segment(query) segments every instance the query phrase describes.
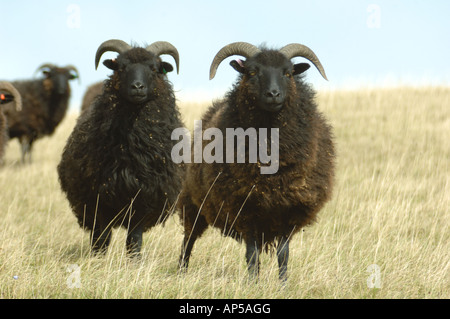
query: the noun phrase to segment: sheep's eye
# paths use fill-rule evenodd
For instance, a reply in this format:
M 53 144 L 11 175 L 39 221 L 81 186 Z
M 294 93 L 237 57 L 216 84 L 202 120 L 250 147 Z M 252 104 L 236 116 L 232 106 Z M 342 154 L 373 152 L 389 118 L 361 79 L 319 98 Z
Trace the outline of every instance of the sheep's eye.
M 249 71 L 249 75 L 251 76 L 255 76 L 256 75 L 256 71 Z
M 292 74 L 291 73 L 287 71 L 285 74 L 286 77 L 291 77 Z

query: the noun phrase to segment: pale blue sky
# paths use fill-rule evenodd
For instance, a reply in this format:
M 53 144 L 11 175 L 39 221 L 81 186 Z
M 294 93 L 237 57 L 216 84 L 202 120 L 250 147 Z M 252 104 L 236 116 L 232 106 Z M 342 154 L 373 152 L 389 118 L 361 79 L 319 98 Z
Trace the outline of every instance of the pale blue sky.
M 333 1 L 267 0 L 187 1 L 176 0 L 168 1 L 94 1 L 19 0 L 15 1 L 0 0 L 0 32 L 2 47 L 0 55 L 0 79 L 11 80 L 31 77 L 41 63 L 48 62 L 62 65 L 73 64 L 79 69 L 82 83 L 72 82 L 72 108 L 77 110 L 85 89 L 89 84 L 106 78 L 110 71 L 101 65 L 96 72 L 94 65 L 94 57 L 97 47 L 105 40 L 116 38 L 142 45 L 161 40 L 169 41 L 178 48 L 180 55 L 180 74 L 170 73 L 169 78 L 174 85 L 179 100 L 219 97 L 229 88 L 236 78 L 236 74 L 228 64 L 228 60 L 222 63 L 214 80 L 209 81 L 209 66 L 215 54 L 223 46 L 234 41 L 246 41 L 256 45 L 264 43 L 271 47 L 278 47 L 294 42 L 305 44 L 315 51 L 325 68 L 329 81 L 322 80 L 316 69 L 312 67 L 307 73 L 307 78 L 317 89 L 329 89 L 368 86 L 380 86 L 406 84 L 415 85 L 450 85 L 450 18 L 450 2 L 446 0 L 423 1 L 405 0 L 357 0 Z M 162 57 L 173 64 L 171 56 Z M 108 53 L 103 58 L 111 57 L 116 54 Z

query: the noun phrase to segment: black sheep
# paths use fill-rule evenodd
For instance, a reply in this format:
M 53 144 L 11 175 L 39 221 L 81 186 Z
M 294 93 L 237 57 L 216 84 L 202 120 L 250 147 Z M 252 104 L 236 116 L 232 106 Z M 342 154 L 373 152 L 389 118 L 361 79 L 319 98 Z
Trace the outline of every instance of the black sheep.
M 16 108 L 12 105 L 5 108 L 4 112 L 8 122 L 8 132 L 10 138 L 18 138 L 22 149 L 22 162 L 25 162 L 27 156 L 31 162 L 31 157 L 32 145 L 36 139 L 53 134 L 57 126 L 64 118 L 69 105 L 70 91 L 69 81 L 78 77 L 78 71 L 74 66 L 58 67 L 52 64 L 42 64 L 36 72 L 43 71 L 44 77 L 43 79 L 16 81 L 11 82 L 22 95 L 23 111 L 17 112 Z
M 256 128 L 257 135 L 260 129 L 278 129 L 279 142 L 267 147 L 273 151 L 278 148 L 280 157 L 274 160 L 275 169 L 270 173 L 261 173 L 263 167 L 267 167 L 261 159 L 254 163 L 195 163 L 187 165 L 187 173 L 178 204 L 184 229 L 184 238 L 180 260 L 181 270 L 186 270 L 195 240 L 200 237 L 209 225 L 219 228 L 223 234 L 245 242 L 248 268 L 251 278 L 256 278 L 259 271 L 259 255 L 261 250 L 276 246 L 281 280 L 286 281 L 290 238 L 303 227 L 313 222 L 318 212 L 331 195 L 334 172 L 334 150 L 331 128 L 318 110 L 314 99 L 315 93 L 300 75 L 310 67 L 307 63 L 292 64 L 291 59 L 298 56 L 312 61 L 326 80 L 323 68 L 315 54 L 308 48 L 299 44 L 288 45 L 280 50 L 261 49 L 247 43 L 237 42 L 226 46 L 218 52 L 211 66 L 210 78 L 213 78 L 220 63 L 229 56 L 238 55 L 246 57 L 246 61 L 236 60 L 229 64 L 240 73 L 237 82 L 222 101 L 216 101 L 202 118 L 202 130 L 217 128 L 223 133 L 223 146 L 227 143 L 225 133 L 227 128 Z M 245 146 L 246 157 L 250 157 L 249 141 Z M 267 138 L 276 142 L 274 134 L 268 134 Z
M 3 105 L 13 101 L 15 101 L 15 106 L 18 112 L 22 107 L 22 103 L 20 93 L 15 89 L 13 85 L 7 82 L 0 82 L 0 142 L 0 164 L 4 163 L 3 162 L 3 158 L 5 151 L 5 147 L 8 140 L 7 127 L 7 121 L 3 113 Z
M 178 72 L 179 57 L 176 48 L 168 42 L 156 42 L 146 48 L 132 47 L 120 40 L 110 40 L 101 44 L 97 51 L 95 64 L 96 69 L 103 52 L 112 51 L 119 53 L 117 59 L 105 60 L 104 65 L 115 72 L 105 82 L 103 92 L 86 111 L 81 114 L 73 131 L 66 144 L 58 169 L 60 184 L 67 197 L 80 226 L 92 232 L 91 244 L 94 252 L 104 252 L 109 245 L 112 228 L 122 226 L 127 229 L 126 247 L 130 255 L 140 255 L 143 232 L 166 219 L 173 209 L 181 188 L 181 167 L 171 161 L 171 132 L 176 128 L 183 127 L 172 87 L 165 74 L 173 70 L 172 65 L 161 60 L 160 55 L 169 53 L 175 60 Z

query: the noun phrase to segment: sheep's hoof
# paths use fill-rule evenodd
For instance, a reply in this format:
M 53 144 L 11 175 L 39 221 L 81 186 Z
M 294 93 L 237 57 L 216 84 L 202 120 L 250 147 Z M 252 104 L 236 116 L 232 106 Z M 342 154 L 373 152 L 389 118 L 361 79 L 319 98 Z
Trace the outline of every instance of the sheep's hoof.
M 107 247 L 92 247 L 91 251 L 91 255 L 95 257 L 101 257 L 105 255 L 106 255 L 107 251 Z
M 280 274 L 279 278 L 282 288 L 284 288 L 286 286 L 287 282 L 287 276 L 286 274 L 282 275 Z
M 248 283 L 251 284 L 257 284 L 259 281 L 259 275 L 257 274 L 249 274 L 248 279 Z
M 130 260 L 137 261 L 141 261 L 142 259 L 142 254 L 139 252 L 127 252 L 127 256 Z
M 188 265 L 186 261 L 184 260 L 180 260 L 178 267 L 178 273 L 179 275 L 183 275 L 187 273 L 188 267 Z

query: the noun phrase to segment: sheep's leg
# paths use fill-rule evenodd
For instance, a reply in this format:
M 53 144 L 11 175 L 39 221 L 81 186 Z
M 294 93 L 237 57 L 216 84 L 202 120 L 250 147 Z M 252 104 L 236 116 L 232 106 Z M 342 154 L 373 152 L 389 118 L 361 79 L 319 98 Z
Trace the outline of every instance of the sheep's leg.
M 141 227 L 136 225 L 133 229 L 129 228 L 127 235 L 126 243 L 127 251 L 128 255 L 132 257 L 138 257 L 140 254 L 141 249 L 142 245 L 143 231 Z
M 188 268 L 190 257 L 195 241 L 198 237 L 193 238 L 188 235 L 190 234 L 185 234 L 183 241 L 183 244 L 180 257 L 179 260 L 179 268 L 181 272 L 186 272 Z
M 279 278 L 282 282 L 286 282 L 287 278 L 287 267 L 289 256 L 289 239 L 288 237 L 282 236 L 279 240 L 278 246 L 277 249 L 277 253 L 279 269 Z
M 32 141 L 28 139 L 29 138 L 25 136 L 20 138 L 21 149 L 22 157 L 22 163 L 25 164 L 28 157 L 28 162 L 32 163 L 31 162 L 31 149 Z
M 106 253 L 108 247 L 110 243 L 111 237 L 111 227 L 101 227 L 101 225 L 95 225 L 94 229 L 92 231 L 91 236 L 92 236 L 91 240 L 91 244 L 92 250 L 94 254 L 101 253 Z
M 179 260 L 179 268 L 181 272 L 186 272 L 188 267 L 190 256 L 196 239 L 200 237 L 206 229 L 208 225 L 204 217 L 200 215 L 195 219 L 196 214 L 190 218 L 185 216 L 184 224 L 185 228 L 185 233 L 182 246 L 181 253 Z M 198 211 L 197 207 L 194 211 Z
M 245 241 L 246 243 L 246 258 L 248 270 L 250 278 L 250 279 L 255 280 L 258 278 L 259 272 L 259 263 L 260 247 L 259 247 L 255 238 L 250 238 Z

